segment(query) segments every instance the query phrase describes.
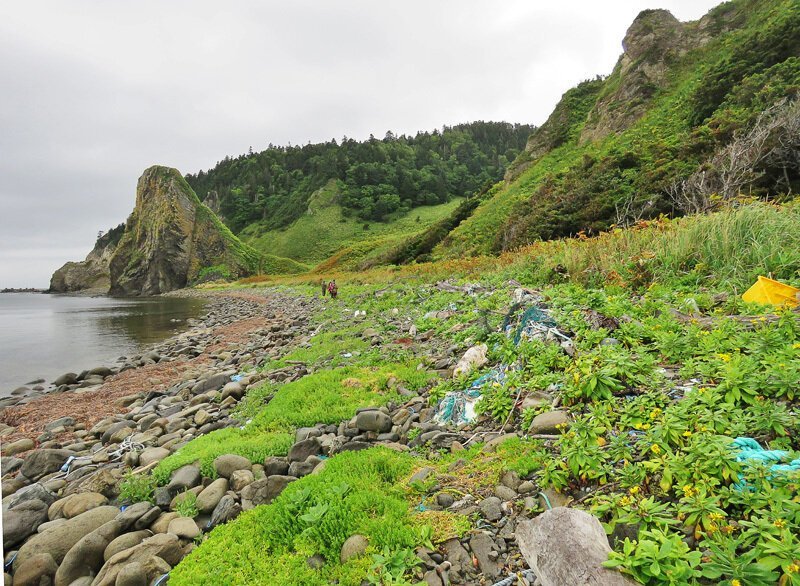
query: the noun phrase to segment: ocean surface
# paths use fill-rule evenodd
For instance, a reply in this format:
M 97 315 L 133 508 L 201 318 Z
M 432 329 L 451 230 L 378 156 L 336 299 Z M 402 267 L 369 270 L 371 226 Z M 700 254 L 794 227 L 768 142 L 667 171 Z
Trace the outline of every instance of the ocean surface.
M 44 378 L 48 383 L 64 372 L 76 372 L 102 365 L 114 366 L 119 356 L 128 356 L 187 328 L 186 320 L 203 314 L 203 300 L 165 297 L 126 299 L 103 297 L 84 297 L 31 293 L 0 293 L 0 396 L 6 396 L 13 390 L 35 379 Z

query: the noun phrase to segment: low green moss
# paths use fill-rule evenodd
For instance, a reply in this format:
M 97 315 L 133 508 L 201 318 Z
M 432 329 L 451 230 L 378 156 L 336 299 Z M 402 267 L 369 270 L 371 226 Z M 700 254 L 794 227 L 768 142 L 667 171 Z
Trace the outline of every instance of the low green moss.
M 223 584 L 227 585 L 272 584 L 314 586 L 337 583 L 343 586 L 358 585 L 369 572 L 370 558 L 364 556 L 351 559 L 344 564 L 339 563 L 340 552 L 345 539 L 355 534 L 365 535 L 369 541 L 368 553 L 379 551 L 385 547 L 390 550 L 409 549 L 421 544 L 423 534 L 416 525 L 400 481 L 410 473 L 416 461 L 413 456 L 381 448 L 343 454 L 329 460 L 321 473 L 303 478 L 293 483 L 272 503 L 242 514 L 237 520 L 218 528 L 170 574 L 170 583 L 176 585 Z M 313 571 L 305 561 L 314 554 L 321 554 L 327 562 L 319 569 Z

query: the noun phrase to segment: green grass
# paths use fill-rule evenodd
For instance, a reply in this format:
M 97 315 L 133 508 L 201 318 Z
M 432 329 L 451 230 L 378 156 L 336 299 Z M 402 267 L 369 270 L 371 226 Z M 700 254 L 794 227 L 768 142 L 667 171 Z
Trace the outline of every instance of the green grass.
M 189 463 L 199 462 L 204 475 L 214 477 L 213 461 L 217 456 L 228 453 L 239 454 L 259 464 L 269 455 L 285 455 L 292 444 L 296 428 L 321 423 L 336 424 L 351 417 L 359 407 L 383 405 L 399 396 L 387 386 L 390 379 L 395 378 L 413 389 L 420 388 L 430 379 L 430 374 L 417 370 L 416 365 L 386 364 L 378 368 L 350 367 L 321 371 L 280 387 L 274 398 L 260 411 L 255 407 L 263 397 L 262 390 L 272 393 L 274 387 L 267 385 L 249 392 L 242 410 L 248 412 L 247 402 L 254 406 L 249 412 L 257 412 L 251 421 L 242 428 L 228 428 L 215 431 L 195 439 L 159 463 L 152 473 L 159 484 L 166 483 L 173 471 Z
M 340 189 L 334 180 L 313 194 L 307 212 L 287 228 L 263 232 L 258 224 L 249 225 L 240 235 L 243 240 L 257 249 L 269 254 L 294 260 L 300 263 L 311 265 L 322 262 L 343 249 L 354 248 L 358 250 L 358 257 L 366 257 L 387 249 L 408 237 L 422 231 L 454 210 L 462 200 L 457 198 L 445 204 L 417 207 L 406 213 L 396 215 L 386 222 L 365 222 L 356 218 L 343 216 L 341 207 L 335 202 Z M 365 230 L 365 223 L 369 228 Z
M 415 457 L 382 448 L 375 449 L 341 454 L 329 460 L 320 474 L 305 477 L 293 483 L 272 503 L 242 514 L 236 521 L 217 528 L 203 545 L 188 556 L 170 575 L 170 581 L 178 586 L 207 584 L 244 585 L 263 583 L 310 586 L 337 583 L 343 586 L 358 586 L 370 572 L 370 555 L 354 558 L 343 564 L 339 563 L 340 550 L 346 539 L 355 534 L 365 535 L 369 541 L 368 554 L 380 552 L 384 547 L 391 551 L 410 550 L 424 542 L 421 527 L 430 519 L 423 514 L 416 519 L 403 480 L 408 477 L 416 463 Z M 465 528 L 455 514 L 444 513 L 439 520 L 457 532 Z M 312 570 L 305 561 L 314 554 L 321 554 L 327 562 L 320 570 Z

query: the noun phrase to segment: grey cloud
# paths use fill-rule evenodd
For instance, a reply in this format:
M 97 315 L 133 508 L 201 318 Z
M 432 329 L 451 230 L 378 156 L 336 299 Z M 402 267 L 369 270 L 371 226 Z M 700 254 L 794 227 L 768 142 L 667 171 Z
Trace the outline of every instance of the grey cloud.
M 364 0 L 279 2 L 248 0 L 228 4 L 203 0 L 121 2 L 36 0 L 0 5 L 0 219 L 0 286 L 46 285 L 51 272 L 65 261 L 84 257 L 98 232 L 124 221 L 133 206 L 136 179 L 147 165 L 162 162 L 188 173 L 212 166 L 221 158 L 270 144 L 301 144 L 334 138 L 380 136 L 387 130 L 408 133 L 476 119 L 542 123 L 562 93 L 582 79 L 612 71 L 626 27 L 640 10 L 659 4 L 685 20 L 697 18 L 717 2 L 713 0 L 629 0 L 607 3 L 579 0 L 548 3 L 513 0 L 500 3 L 474 0 L 378 2 Z

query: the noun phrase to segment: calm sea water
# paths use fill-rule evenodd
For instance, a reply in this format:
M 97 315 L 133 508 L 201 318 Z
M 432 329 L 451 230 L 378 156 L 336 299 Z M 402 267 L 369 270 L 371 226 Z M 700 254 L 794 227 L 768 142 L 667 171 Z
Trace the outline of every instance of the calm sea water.
M 29 293 L 0 293 L 0 396 L 6 396 L 14 389 L 38 378 L 44 378 L 48 383 L 64 372 L 78 372 L 101 365 L 113 366 L 119 356 L 129 355 L 186 328 L 186 320 L 203 314 L 203 300 L 176 298 L 152 298 L 120 299 L 104 297 L 82 297 Z

